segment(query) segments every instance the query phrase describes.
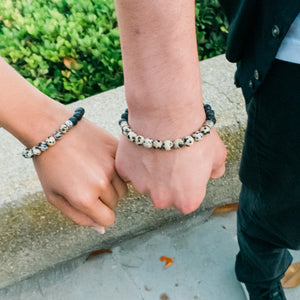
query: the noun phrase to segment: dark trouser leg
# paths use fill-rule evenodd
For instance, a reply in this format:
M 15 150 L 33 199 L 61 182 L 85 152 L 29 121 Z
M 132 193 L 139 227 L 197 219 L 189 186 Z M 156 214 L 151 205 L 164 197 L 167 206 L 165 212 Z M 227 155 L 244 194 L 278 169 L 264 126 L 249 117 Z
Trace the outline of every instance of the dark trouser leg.
M 240 197 L 240 203 L 238 213 L 238 238 L 240 246 L 240 252 L 237 257 L 236 264 L 236 272 L 238 280 L 249 283 L 268 286 L 273 281 L 282 277 L 292 260 L 287 248 L 299 249 L 300 241 L 300 127 L 299 123 L 300 117 L 300 65 L 283 62 L 275 61 L 264 83 L 253 98 L 247 103 L 248 123 L 242 160 L 240 174 L 243 185 Z
M 286 270 L 289 266 L 292 260 L 291 256 L 287 249 L 287 243 L 281 236 L 277 236 L 276 228 L 272 230 L 265 222 L 265 220 L 260 218 L 255 212 L 257 201 L 261 201 L 259 194 L 250 189 L 245 186 L 243 186 L 240 196 L 240 204 L 238 212 L 238 240 L 240 248 L 240 251 L 236 259 L 236 273 L 238 280 L 239 280 L 248 284 L 257 284 L 263 286 L 268 286 L 273 281 L 282 278 Z

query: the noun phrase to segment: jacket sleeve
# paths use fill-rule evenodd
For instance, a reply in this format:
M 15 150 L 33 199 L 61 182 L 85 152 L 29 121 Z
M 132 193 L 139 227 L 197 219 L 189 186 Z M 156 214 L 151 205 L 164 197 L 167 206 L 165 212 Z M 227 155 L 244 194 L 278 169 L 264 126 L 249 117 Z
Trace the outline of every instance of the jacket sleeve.
M 243 55 L 244 48 L 247 43 L 247 38 L 251 33 L 253 29 L 252 23 L 255 19 L 256 4 L 256 0 L 219 0 L 219 1 L 223 8 L 228 19 L 230 25 L 229 30 L 227 41 L 226 58 L 231 62 L 238 62 Z

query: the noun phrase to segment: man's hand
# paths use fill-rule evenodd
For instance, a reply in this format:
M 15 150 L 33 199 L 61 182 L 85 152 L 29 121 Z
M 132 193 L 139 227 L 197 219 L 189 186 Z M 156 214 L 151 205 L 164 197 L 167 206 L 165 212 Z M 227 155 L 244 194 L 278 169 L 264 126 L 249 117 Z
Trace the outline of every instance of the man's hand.
M 206 136 L 199 142 L 194 144 L 189 148 L 168 151 L 149 149 L 138 146 L 130 142 L 123 136 L 120 142 L 116 159 L 116 166 L 119 173 L 126 180 L 131 181 L 134 186 L 139 192 L 150 194 L 154 205 L 159 208 L 175 207 L 186 214 L 196 210 L 204 199 L 207 183 L 210 178 L 217 178 L 223 175 L 225 171 L 226 148 L 220 139 L 215 129 L 213 129 L 210 135 Z
M 80 225 L 93 227 L 101 233 L 104 233 L 104 226 L 112 225 L 115 219 L 114 210 L 117 205 L 117 201 L 126 194 L 127 188 L 126 184 L 122 181 L 115 171 L 114 166 L 114 161 L 117 144 L 117 140 L 107 132 L 83 118 L 71 131 L 64 135 L 63 139 L 54 146 L 46 151 L 40 156 L 34 158 L 34 164 L 47 198 L 49 202 L 55 206 L 74 221 Z

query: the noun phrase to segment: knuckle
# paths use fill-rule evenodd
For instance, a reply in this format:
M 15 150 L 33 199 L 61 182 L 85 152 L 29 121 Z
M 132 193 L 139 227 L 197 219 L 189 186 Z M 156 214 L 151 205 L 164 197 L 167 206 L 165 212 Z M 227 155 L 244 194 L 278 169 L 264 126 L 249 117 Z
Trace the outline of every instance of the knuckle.
M 115 220 L 115 215 L 113 211 L 109 211 L 111 212 L 108 212 L 104 222 L 103 223 L 104 226 L 112 226 L 114 224 Z
M 92 204 L 90 195 L 86 194 L 88 195 L 82 196 L 82 195 L 75 199 L 73 199 L 72 203 L 75 205 L 73 206 L 85 208 L 90 208 Z
M 215 170 L 213 170 L 211 178 L 216 179 L 222 177 L 225 173 L 226 169 L 224 164 L 223 166 L 219 167 L 219 169 Z
M 193 212 L 197 210 L 203 201 L 205 196 L 205 191 L 200 191 L 197 197 L 188 201 L 183 201 L 176 206 L 181 210 L 183 214 L 188 214 Z
M 200 204 L 198 203 L 187 203 L 181 207 L 181 212 L 182 210 L 183 214 L 187 214 L 191 213 L 196 210 L 197 210 Z
M 107 179 L 109 178 L 104 177 L 106 178 L 103 178 L 98 181 L 98 185 L 100 189 L 105 190 L 109 187 L 110 183 L 111 182 Z
M 153 195 L 152 197 L 151 195 L 152 201 L 155 207 L 159 209 L 163 209 L 168 207 L 168 201 L 166 201 L 165 197 L 162 197 L 157 195 Z
M 132 180 L 132 182 L 131 182 L 134 187 L 138 192 L 143 194 L 147 193 L 148 188 L 147 190 L 147 188 L 141 180 Z

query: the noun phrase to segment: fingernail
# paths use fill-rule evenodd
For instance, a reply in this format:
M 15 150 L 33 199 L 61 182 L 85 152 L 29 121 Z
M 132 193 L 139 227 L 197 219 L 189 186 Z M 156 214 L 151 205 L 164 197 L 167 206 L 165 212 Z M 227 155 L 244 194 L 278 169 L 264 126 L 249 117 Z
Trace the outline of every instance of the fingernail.
M 101 234 L 105 234 L 105 227 L 97 225 L 94 225 L 92 228 Z

